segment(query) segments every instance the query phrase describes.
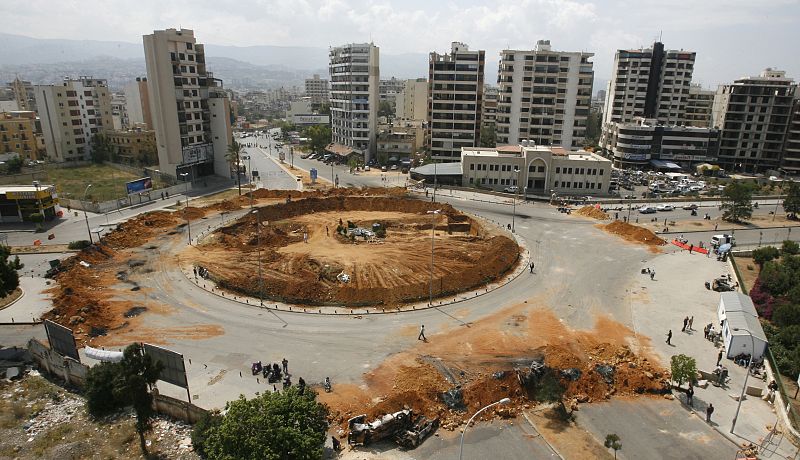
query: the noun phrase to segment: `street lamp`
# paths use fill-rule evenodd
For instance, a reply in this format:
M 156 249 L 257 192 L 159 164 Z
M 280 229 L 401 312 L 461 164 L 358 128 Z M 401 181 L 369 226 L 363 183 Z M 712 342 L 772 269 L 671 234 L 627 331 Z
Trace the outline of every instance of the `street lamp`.
M 88 184 L 85 190 L 85 191 L 82 202 L 83 204 L 84 215 L 88 233 L 89 233 L 90 244 L 93 244 L 93 241 L 89 224 L 88 217 L 86 210 L 86 198 L 88 191 L 92 186 L 92 184 Z
M 469 420 L 461 434 L 460 446 L 459 455 L 459 460 L 461 460 L 463 456 L 463 451 L 464 439 L 465 433 L 468 428 L 472 422 L 474 418 L 484 411 L 496 405 L 506 405 L 511 402 L 510 398 L 504 398 L 496 402 L 490 404 L 482 408 L 475 413 Z
M 519 185 L 520 181 L 519 180 L 519 176 L 520 168 L 515 166 L 514 171 L 517 175 L 517 181 L 516 179 L 517 186 L 513 200 L 512 223 L 511 230 L 513 234 L 515 231 L 515 220 L 516 206 L 516 202 L 518 197 Z
M 432 306 L 432 295 L 433 281 L 434 259 L 434 239 L 435 231 L 436 215 L 442 211 L 440 210 L 433 211 L 427 211 L 428 214 L 432 214 L 433 218 L 432 224 L 431 239 L 431 262 L 430 273 L 429 296 L 429 305 Z
M 254 196 L 253 179 L 251 163 L 251 155 L 246 155 L 248 156 L 243 156 L 242 159 L 244 159 L 248 160 L 248 169 L 250 176 L 249 180 L 250 196 L 250 206 L 252 212 L 253 208 L 254 202 L 253 204 Z
M 260 236 L 260 232 L 261 224 L 260 215 L 258 210 L 252 210 L 251 213 L 257 215 L 257 240 L 258 262 L 258 267 L 259 289 L 259 305 L 263 307 L 263 281 L 261 267 L 261 257 Z
M 752 334 L 749 330 L 737 328 L 733 328 L 733 331 L 738 331 L 742 330 L 747 333 L 750 337 L 751 341 L 751 350 L 750 357 L 748 361 L 744 383 L 742 389 L 738 403 L 735 415 L 732 422 L 732 426 L 730 432 L 732 434 L 734 433 L 734 429 L 736 424 L 741 406 L 745 393 L 747 387 L 747 383 L 753 358 L 754 352 L 755 354 L 754 338 Z
M 182 177 L 186 184 L 186 208 L 190 207 L 189 206 L 189 198 L 188 193 L 189 191 L 188 172 L 179 174 Z M 188 244 L 191 245 L 191 232 L 190 221 L 186 209 L 184 211 L 184 215 L 187 222 L 188 238 Z

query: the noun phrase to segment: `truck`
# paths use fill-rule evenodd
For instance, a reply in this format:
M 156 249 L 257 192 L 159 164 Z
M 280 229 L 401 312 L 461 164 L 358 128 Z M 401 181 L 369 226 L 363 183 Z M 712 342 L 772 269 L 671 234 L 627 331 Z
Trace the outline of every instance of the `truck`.
M 735 239 L 733 235 L 725 234 L 718 234 L 711 237 L 711 243 L 714 248 L 718 248 L 720 246 L 724 244 L 730 244 L 731 246 L 735 246 Z

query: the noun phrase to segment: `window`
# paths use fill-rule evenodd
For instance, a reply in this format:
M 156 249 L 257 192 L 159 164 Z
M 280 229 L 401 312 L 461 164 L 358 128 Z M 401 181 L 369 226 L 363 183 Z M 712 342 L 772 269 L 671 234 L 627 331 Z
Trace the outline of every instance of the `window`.
M 572 168 L 570 167 L 569 169 L 568 167 L 567 174 L 572 174 Z
M 604 170 L 602 169 L 599 170 L 599 175 L 600 175 L 602 176 L 604 172 Z
M 470 170 L 474 170 L 474 166 L 475 166 L 474 164 L 470 164 Z
M 579 183 L 577 182 L 573 182 L 573 188 L 579 188 Z
M 474 178 L 470 177 L 469 179 L 469 183 L 472 184 L 474 183 Z
M 554 181 L 554 187 L 557 187 L 555 188 L 559 187 L 559 181 Z
M 543 166 L 539 166 L 538 168 L 538 172 L 543 173 L 541 172 L 545 172 L 545 167 Z
M 560 167 L 556 167 L 555 169 L 555 173 L 558 174 L 560 173 Z M 556 181 L 556 185 L 557 187 L 557 183 Z

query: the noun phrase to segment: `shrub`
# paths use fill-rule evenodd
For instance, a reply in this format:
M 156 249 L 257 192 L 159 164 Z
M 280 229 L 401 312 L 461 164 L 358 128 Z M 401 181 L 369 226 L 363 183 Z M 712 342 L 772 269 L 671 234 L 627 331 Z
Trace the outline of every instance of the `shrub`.
M 787 255 L 797 255 L 800 251 L 800 245 L 796 242 L 790 240 L 786 240 L 782 242 L 781 253 Z
M 87 240 L 75 240 L 77 241 L 73 241 L 68 244 L 68 249 L 73 250 L 80 250 L 86 248 L 90 246 L 90 242 Z
M 223 418 L 216 410 L 205 414 L 194 426 L 191 433 L 192 444 L 194 449 L 202 458 L 206 458 L 208 456 L 207 445 L 208 436 L 210 431 L 217 428 L 221 423 Z
M 773 260 L 779 257 L 780 253 L 776 247 L 770 246 L 765 246 L 757 249 L 752 252 L 752 257 L 759 266 L 763 268 L 764 264 L 769 261 Z
M 114 380 L 119 371 L 120 367 L 118 363 L 103 362 L 90 368 L 87 374 L 86 381 L 86 389 L 87 407 L 89 414 L 95 417 L 100 417 L 112 413 L 125 405 L 114 395 Z
M 44 216 L 40 213 L 33 213 L 29 215 L 29 219 L 31 222 L 38 223 L 42 223 L 44 220 Z
M 763 287 L 760 276 L 754 284 L 749 293 L 750 296 L 760 316 L 768 320 L 772 318 L 775 299 Z
M 779 327 L 785 327 L 795 325 L 800 325 L 800 305 L 788 303 L 782 303 L 775 306 L 772 317 L 772 321 Z

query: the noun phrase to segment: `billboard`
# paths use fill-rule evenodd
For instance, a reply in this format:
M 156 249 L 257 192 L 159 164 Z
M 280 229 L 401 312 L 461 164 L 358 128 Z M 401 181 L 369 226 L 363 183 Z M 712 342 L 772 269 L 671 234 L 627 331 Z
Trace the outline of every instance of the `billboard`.
M 126 183 L 126 190 L 128 195 L 132 195 L 150 191 L 153 188 L 152 183 L 152 179 L 149 177 L 145 177 L 140 179 Z
M 80 362 L 80 359 L 73 333 L 70 329 L 48 320 L 44 320 L 44 324 L 49 343 L 53 350 L 64 356 L 70 357 Z
M 161 362 L 163 367 L 158 380 L 160 380 L 188 389 L 188 384 L 184 362 L 183 355 L 167 349 L 153 345 L 145 343 L 143 344 L 144 352 L 151 356 L 154 362 Z

